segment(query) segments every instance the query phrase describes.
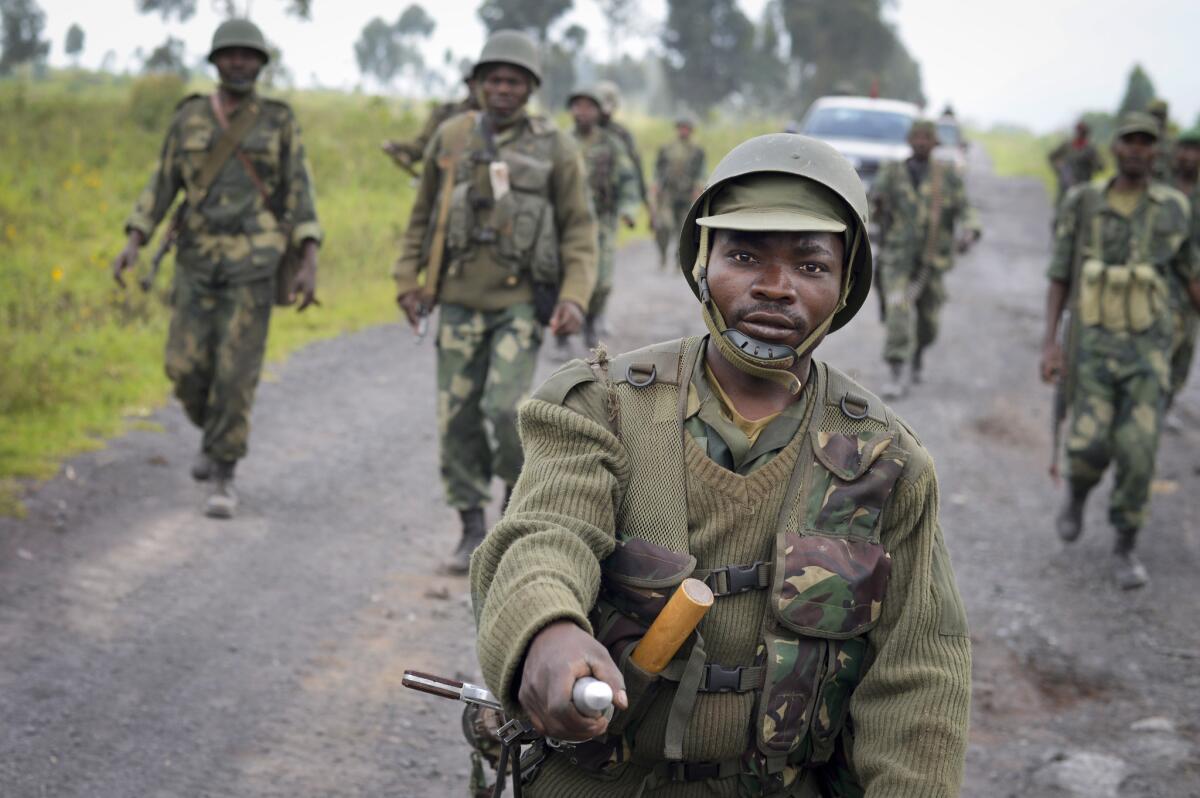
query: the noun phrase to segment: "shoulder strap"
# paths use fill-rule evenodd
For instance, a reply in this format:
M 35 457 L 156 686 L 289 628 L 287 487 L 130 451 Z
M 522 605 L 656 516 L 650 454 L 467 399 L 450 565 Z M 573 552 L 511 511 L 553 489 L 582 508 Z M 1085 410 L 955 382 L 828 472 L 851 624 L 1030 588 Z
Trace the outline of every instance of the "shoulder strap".
M 636 388 L 642 388 L 654 383 L 670 385 L 679 385 L 686 381 L 681 373 L 683 349 L 690 339 L 678 339 L 673 341 L 659 343 L 616 356 L 610 360 L 608 366 L 609 379 L 612 385 L 627 383 Z
M 936 254 L 937 244 L 939 236 L 944 196 L 943 186 L 944 180 L 944 167 L 941 161 L 933 160 L 930 165 L 930 202 L 928 222 L 923 258 L 923 264 L 929 264 Z
M 214 180 L 230 157 L 237 151 L 241 142 L 257 120 L 259 112 L 258 102 L 252 102 L 243 108 L 232 125 L 220 104 L 217 96 L 214 92 L 210 97 L 210 103 L 219 124 L 222 129 L 222 134 L 198 172 L 194 185 L 194 196 L 190 201 L 192 207 L 198 207 L 204 200 Z M 247 167 L 252 179 L 263 194 L 266 202 L 265 189 L 247 161 L 243 158 L 243 165 Z

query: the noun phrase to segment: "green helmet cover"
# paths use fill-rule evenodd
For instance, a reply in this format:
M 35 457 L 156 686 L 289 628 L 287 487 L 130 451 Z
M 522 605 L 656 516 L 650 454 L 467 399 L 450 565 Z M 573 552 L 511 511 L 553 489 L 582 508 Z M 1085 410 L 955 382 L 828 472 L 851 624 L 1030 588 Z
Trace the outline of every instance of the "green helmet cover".
M 245 19 L 230 19 L 220 24 L 214 33 L 208 59 L 211 63 L 214 56 L 220 50 L 236 47 L 240 47 L 254 50 L 260 53 L 266 62 L 270 62 L 270 54 L 263 34 L 259 27 L 249 20 Z
M 582 86 L 573 89 L 566 99 L 566 106 L 569 108 L 574 101 L 579 98 L 585 98 L 590 100 L 595 103 L 602 113 L 605 112 L 605 105 L 603 101 L 601 92 L 595 86 Z
M 619 86 L 613 81 L 609 80 L 601 80 L 596 83 L 594 88 L 601 101 L 601 109 L 603 113 L 610 116 L 619 108 L 621 98 Z
M 502 64 L 519 67 L 530 73 L 534 80 L 535 86 L 539 86 L 542 82 L 541 64 L 537 44 L 529 35 L 517 30 L 499 30 L 490 35 L 483 46 L 480 56 L 474 67 L 474 75 L 479 79 L 481 70 L 488 66 Z

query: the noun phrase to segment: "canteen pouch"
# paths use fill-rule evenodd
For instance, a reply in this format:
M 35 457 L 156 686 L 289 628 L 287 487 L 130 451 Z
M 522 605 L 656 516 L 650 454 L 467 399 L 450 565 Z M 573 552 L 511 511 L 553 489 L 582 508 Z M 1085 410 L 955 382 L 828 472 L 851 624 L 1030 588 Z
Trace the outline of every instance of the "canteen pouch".
M 1082 265 L 1080 275 L 1081 283 L 1079 289 L 1078 303 L 1080 323 L 1087 327 L 1098 326 L 1101 322 L 1101 298 L 1105 267 L 1103 262 L 1093 258 L 1085 261 Z
M 1163 313 L 1166 300 L 1164 287 L 1153 265 L 1142 263 L 1131 267 L 1132 276 L 1128 304 L 1128 320 L 1129 328 L 1132 332 L 1141 333 L 1151 328 L 1159 316 Z
M 1100 309 L 1101 313 L 1101 325 L 1110 332 L 1125 332 L 1129 326 L 1128 304 L 1132 278 L 1132 268 L 1124 265 L 1111 265 L 1106 267 L 1102 284 Z

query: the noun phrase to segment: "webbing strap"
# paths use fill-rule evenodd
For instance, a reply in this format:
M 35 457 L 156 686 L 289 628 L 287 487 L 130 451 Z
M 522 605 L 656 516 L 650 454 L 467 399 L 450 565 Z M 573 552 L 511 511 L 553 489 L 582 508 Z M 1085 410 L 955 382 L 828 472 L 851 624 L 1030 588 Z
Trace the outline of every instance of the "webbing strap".
M 696 634 L 690 655 L 676 689 L 669 712 L 664 741 L 664 758 L 669 761 L 677 761 L 682 759 L 683 738 L 688 724 L 693 714 L 696 697 L 705 674 L 705 663 L 706 657 L 701 638 Z
M 769 586 L 772 562 L 766 561 L 758 561 L 754 563 L 726 565 L 711 569 L 698 569 L 692 572 L 692 577 L 705 582 L 713 592 L 714 597 L 726 596 L 757 589 L 764 589 Z
M 214 180 L 230 157 L 234 154 L 241 142 L 257 120 L 260 108 L 256 101 L 250 101 L 241 107 L 232 123 L 226 116 L 215 94 L 212 94 L 210 101 L 222 132 L 196 176 L 189 202 L 190 208 L 198 208 L 205 199 Z

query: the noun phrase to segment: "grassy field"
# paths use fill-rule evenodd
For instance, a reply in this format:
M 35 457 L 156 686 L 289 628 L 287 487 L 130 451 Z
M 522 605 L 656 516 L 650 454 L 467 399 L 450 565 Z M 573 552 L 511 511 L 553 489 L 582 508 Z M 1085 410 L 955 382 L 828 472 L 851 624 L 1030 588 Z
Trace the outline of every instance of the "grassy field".
M 996 174 L 1003 176 L 1020 176 L 1037 178 L 1043 182 L 1049 196 L 1053 197 L 1057 189 L 1056 177 L 1048 161 L 1048 155 L 1061 138 L 1055 135 L 1041 136 L 1020 128 L 998 127 L 985 131 L 971 131 L 970 140 L 980 143 L 991 158 Z
M 153 167 L 172 108 L 187 90 L 208 90 L 164 78 L 134 81 L 77 73 L 33 83 L 0 82 L 0 244 L 0 513 L 20 512 L 21 481 L 53 476 L 64 456 L 105 445 L 104 440 L 144 421 L 170 394 L 161 363 L 168 313 L 164 301 L 171 279 L 169 258 L 152 293 L 115 288 L 108 271 L 109 262 L 123 244 L 123 221 Z M 405 108 L 398 102 L 358 95 L 301 92 L 283 95 L 297 110 L 316 181 L 319 214 L 328 239 L 321 252 L 320 308 L 300 314 L 282 309 L 272 322 L 268 356 L 274 363 L 303 344 L 397 318 L 389 274 L 414 193 L 408 177 L 392 166 L 377 149 L 382 139 L 411 137 L 423 117 L 424 107 Z M 776 128 L 768 123 L 737 123 L 699 132 L 711 166 L 738 140 Z M 666 120 L 630 119 L 650 173 L 655 150 L 673 134 Z M 623 238 L 646 234 L 644 223 Z M 156 241 L 144 249 L 143 271 Z

